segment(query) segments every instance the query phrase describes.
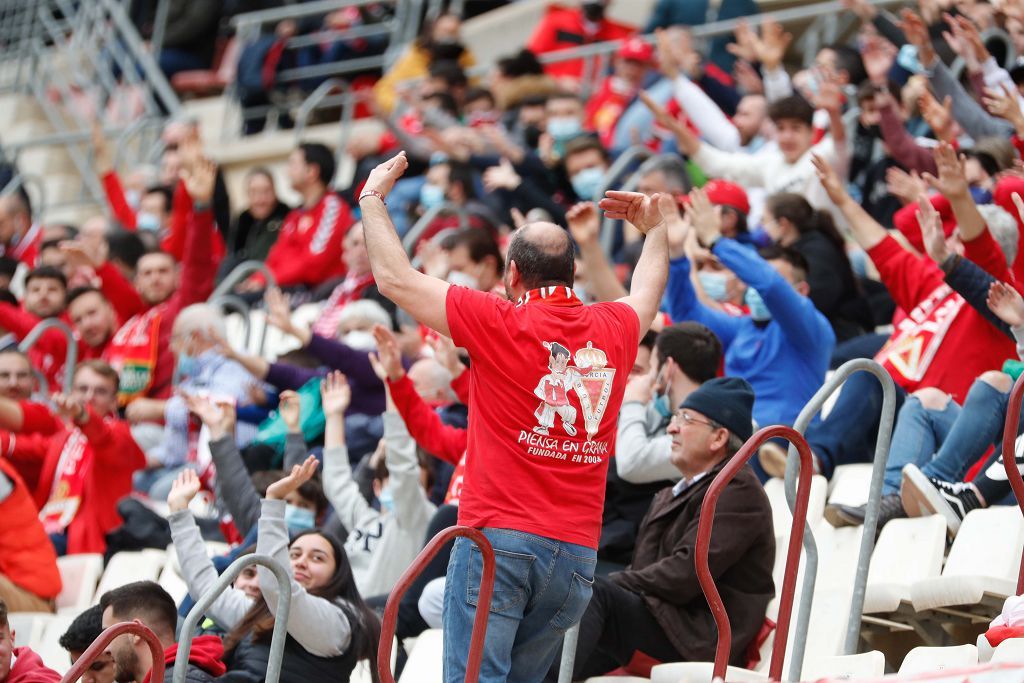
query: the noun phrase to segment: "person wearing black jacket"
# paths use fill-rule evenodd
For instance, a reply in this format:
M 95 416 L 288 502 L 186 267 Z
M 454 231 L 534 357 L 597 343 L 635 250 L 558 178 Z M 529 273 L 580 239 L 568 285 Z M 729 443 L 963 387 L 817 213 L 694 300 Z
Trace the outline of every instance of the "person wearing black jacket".
M 229 256 L 225 259 L 221 267 L 221 278 L 232 271 L 234 267 L 246 260 L 264 261 L 277 238 L 284 220 L 291 208 L 280 200 L 277 194 L 273 177 L 267 168 L 259 167 L 250 170 L 246 177 L 246 193 L 249 207 L 242 211 L 232 223 L 228 237 Z

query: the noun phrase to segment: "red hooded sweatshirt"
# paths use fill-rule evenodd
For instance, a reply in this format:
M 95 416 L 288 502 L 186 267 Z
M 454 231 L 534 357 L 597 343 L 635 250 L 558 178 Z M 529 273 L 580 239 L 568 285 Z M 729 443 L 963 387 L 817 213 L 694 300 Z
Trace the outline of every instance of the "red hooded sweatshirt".
M 193 638 L 188 660 L 190 664 L 202 669 L 214 677 L 222 676 L 227 670 L 225 664 L 221 661 L 224 654 L 223 644 L 219 637 L 211 635 L 205 635 Z M 176 661 L 178 644 L 176 643 L 165 649 L 164 654 L 165 669 L 169 669 L 173 667 Z M 144 678 L 143 683 L 149 683 L 152 670 Z M 169 674 L 164 680 L 170 680 Z
M 39 655 L 33 651 L 27 646 L 13 649 L 13 653 L 15 660 L 7 677 L 5 683 L 54 683 L 61 680 L 61 676 L 55 671 L 46 667 Z

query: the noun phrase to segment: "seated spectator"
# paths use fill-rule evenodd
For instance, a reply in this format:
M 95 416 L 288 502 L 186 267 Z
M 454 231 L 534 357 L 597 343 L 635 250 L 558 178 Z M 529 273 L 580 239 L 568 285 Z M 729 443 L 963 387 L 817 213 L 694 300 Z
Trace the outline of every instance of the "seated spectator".
M 678 406 L 698 388 L 716 376 L 722 363 L 722 344 L 710 329 L 697 323 L 683 322 L 663 329 L 656 338 L 653 362 L 649 371 L 631 378 L 626 388 L 619 416 L 615 464 L 618 476 L 629 483 L 640 484 L 679 479 L 679 472 L 671 462 L 672 438 L 665 430 L 673 413 L 672 406 Z M 650 425 L 648 406 L 653 408 L 658 417 L 658 425 Z
M 345 548 L 352 566 L 353 579 L 360 592 L 370 596 L 386 595 L 420 550 L 424 533 L 436 507 L 428 499 L 421 480 L 421 469 L 416 456 L 416 445 L 391 403 L 384 415 L 384 458 L 375 468 L 373 485 L 375 497 L 380 501 L 380 510 L 375 510 L 366 501 L 353 478 L 345 445 L 344 414 L 350 400 L 351 391 L 342 374 L 332 372 L 322 384 L 323 408 L 326 420 L 324 458 L 324 490 L 343 526 L 349 530 Z M 404 371 L 395 340 L 384 333 L 378 333 L 379 364 L 374 368 L 383 381 Z
M 225 276 L 238 264 L 247 260 L 264 261 L 278 237 L 290 207 L 281 201 L 277 195 L 273 177 L 268 169 L 259 167 L 249 171 L 246 177 L 245 188 L 248 205 L 235 219 L 232 224 L 229 243 L 231 256 L 222 265 L 221 271 Z
M 610 157 L 606 148 L 595 138 L 591 136 L 581 136 L 568 143 L 562 161 L 563 168 L 577 200 L 588 201 L 597 199 L 596 194 L 601 187 L 610 164 Z
M 277 239 L 267 255 L 266 262 L 278 287 L 291 288 L 301 287 L 312 288 L 332 278 L 346 274 L 342 257 L 343 250 L 341 237 L 352 223 L 349 206 L 329 188 L 335 173 L 334 155 L 326 146 L 316 143 L 303 143 L 289 156 L 288 175 L 292 188 L 302 196 L 302 205 L 288 213 Z M 261 277 L 255 277 L 243 284 L 242 290 L 252 292 L 262 290 L 266 285 Z
M 148 641 L 134 633 L 121 634 L 111 641 L 106 650 L 114 661 L 115 681 L 149 681 L 154 667 L 164 667 L 165 677 L 170 678 L 175 666 L 178 645 L 176 641 L 177 608 L 172 597 L 158 584 L 152 581 L 138 581 L 111 590 L 101 596 L 99 605 L 102 610 L 102 624 L 104 629 L 119 623 L 135 621 L 150 629 L 164 648 L 163 661 L 154 661 Z M 186 680 L 196 683 L 208 683 L 227 672 L 223 661 L 224 649 L 219 637 L 211 635 L 200 635 L 192 638 L 186 670 Z
M 40 433 L 29 436 L 0 431 L 6 457 L 19 468 L 39 473 L 34 496 L 44 528 L 60 555 L 104 551 L 106 534 L 122 522 L 116 508 L 117 500 L 130 493 L 132 473 L 145 465 L 145 458 L 129 432 L 127 424 L 116 418 L 118 375 L 112 368 L 102 361 L 93 360 L 80 363 L 74 372 L 71 395 L 56 394 L 53 399 L 57 414 L 48 416 L 51 424 L 63 419 L 68 426 L 61 425 L 50 434 Z M 15 404 L 11 410 L 23 422 L 30 413 Z
M 366 606 L 352 578 L 352 570 L 342 545 L 336 538 L 316 528 L 302 532 L 289 543 L 284 499 L 314 475 L 317 465 L 315 457 L 311 456 L 301 465 L 295 466 L 287 476 L 271 485 L 262 504 L 256 553 L 270 556 L 292 571 L 290 590 L 292 598 L 287 627 L 290 637 L 286 643 L 282 674 L 286 680 L 334 681 L 348 679 L 359 660 L 368 659 L 372 672 L 375 668 L 380 626 L 377 616 Z M 265 674 L 270 651 L 270 639 L 278 604 L 279 588 L 276 576 L 262 565 L 257 571 L 261 595 L 225 637 L 228 667 L 260 680 Z
M 31 397 L 36 388 L 36 381 L 33 375 L 33 367 L 27 355 L 13 347 L 0 350 L 0 396 L 17 401 L 28 401 Z M 6 412 L 0 407 L 0 423 L 4 422 L 7 417 Z M 10 428 L 20 432 L 20 427 L 8 427 L 0 425 L 0 428 Z
M 661 662 L 713 660 L 715 655 L 714 619 L 697 578 L 694 554 L 701 509 L 712 481 L 752 434 L 753 389 L 745 380 L 728 377 L 708 380 L 679 405 L 668 430 L 672 437 L 671 460 L 681 475 L 680 482 L 659 492 L 640 528 L 632 562 L 626 570 L 594 579 L 592 598 L 580 623 L 580 635 L 573 673 L 574 680 L 597 676 L 629 663 L 636 651 Z M 761 629 L 768 604 L 775 593 L 772 574 L 775 552 L 775 540 L 769 501 L 750 467 L 745 467 L 722 491 L 715 511 L 714 541 L 708 558 L 734 632 L 728 660 L 734 665 L 745 665 L 745 651 Z M 558 665 L 556 660 L 546 680 L 557 681 Z
M 422 213 L 448 205 L 428 223 L 420 235 L 418 243 L 428 240 L 442 231 L 464 225 L 477 229 L 484 229 L 496 234 L 502 222 L 490 207 L 481 201 L 476 190 L 476 181 L 471 166 L 450 159 L 436 163 L 432 163 L 425 176 L 425 183 L 421 186 L 418 207 Z
M 69 291 L 68 296 L 67 314 L 72 324 L 72 328 L 79 338 L 78 360 L 101 358 L 121 325 L 142 309 L 144 305 L 134 288 L 118 273 L 114 276 L 118 281 L 117 285 L 107 288 L 114 299 L 109 298 L 102 289 L 91 286 L 82 286 Z M 66 344 L 55 345 L 55 352 L 61 351 L 66 353 Z M 119 300 L 119 305 L 112 303 Z
M 242 365 L 222 354 L 217 347 L 217 340 L 226 337 L 225 318 L 217 308 L 208 304 L 193 304 L 181 310 L 172 326 L 171 349 L 176 355 L 176 370 L 179 381 L 172 396 L 165 402 L 162 438 L 155 447 L 147 449 L 147 469 L 135 475 L 135 488 L 156 500 L 165 499 L 172 483 L 182 469 L 193 468 L 205 477 L 210 477 L 209 464 L 197 461 L 197 455 L 190 443 L 190 419 L 185 397 L 194 393 L 231 401 L 238 406 L 249 401 L 249 393 L 256 380 Z M 248 445 L 256 435 L 255 426 L 248 425 L 238 432 L 239 445 Z
M 103 609 L 97 604 L 80 613 L 71 623 L 67 630 L 59 639 L 59 645 L 68 652 L 72 665 L 83 655 L 85 651 L 103 632 L 102 619 Z M 82 675 L 81 680 L 85 683 L 114 683 L 115 667 L 112 655 L 105 650 L 99 655 Z
M 19 342 L 24 340 L 43 319 L 62 318 L 66 307 L 67 279 L 60 270 L 51 266 L 41 266 L 30 270 L 25 279 L 25 291 L 21 308 L 0 301 L 0 327 L 14 334 Z M 51 384 L 55 384 L 62 370 L 65 360 L 63 353 L 66 349 L 66 342 L 61 332 L 55 331 L 45 335 L 46 339 L 35 345 L 29 351 L 29 357 L 34 367 L 38 369 Z
M 606 78 L 587 101 L 585 127 L 596 132 L 605 147 L 612 148 L 616 134 L 616 127 L 623 113 L 635 100 L 640 89 L 647 84 L 649 68 L 654 65 L 654 48 L 642 38 L 635 37 L 623 42 L 614 57 L 612 74 Z
M 694 191 L 688 212 L 699 242 L 748 286 L 745 298 L 750 314 L 737 318 L 699 303 L 690 279 L 691 263 L 682 250 L 686 231 L 677 214 L 669 219 L 670 232 L 676 235 L 670 245 L 670 276 L 666 297 L 673 320 L 691 320 L 705 324 L 723 341 L 726 374 L 744 378 L 755 387 L 754 417 L 759 425 L 792 424 L 803 406 L 822 384 L 835 340 L 831 327 L 809 298 L 808 265 L 799 253 L 780 247 L 767 248 L 758 253 L 721 234 L 720 224 L 705 193 Z
M 472 228 L 466 228 L 456 232 L 445 239 L 445 245 L 448 249 L 448 267 L 447 280 L 451 283 L 482 291 L 495 293 L 502 297 L 506 295 L 503 281 L 504 261 L 498 244 L 488 232 Z
M 46 667 L 40 656 L 27 646 L 14 647 L 15 632 L 11 629 L 8 617 L 8 607 L 0 598 L 0 683 L 55 683 L 61 680 L 60 674 Z
M 607 18 L 606 11 L 610 0 L 587 0 L 579 6 L 565 7 L 553 4 L 548 7 L 543 17 L 534 29 L 526 46 L 535 56 L 588 44 L 628 38 L 636 32 L 635 28 Z M 584 62 L 580 59 L 553 63 L 545 66 L 545 73 L 570 82 L 577 81 L 583 76 Z
M 337 337 L 339 332 L 338 327 L 339 318 L 347 305 L 355 301 L 366 299 L 378 303 L 391 315 L 396 309 L 393 303 L 381 295 L 374 281 L 366 248 L 362 223 L 357 221 L 347 230 L 343 243 L 342 257 L 346 267 L 346 275 L 331 291 L 314 324 L 312 330 L 315 334 L 331 338 Z
M 135 286 L 146 308 L 129 319 L 112 338 L 103 355 L 121 375 L 119 402 L 126 407 L 126 416 L 133 422 L 155 422 L 163 419 L 163 402 L 170 395 L 175 365 L 170 345 L 173 323 L 179 312 L 186 306 L 203 301 L 211 294 L 217 265 L 209 246 L 214 234 L 210 202 L 213 195 L 216 167 L 205 159 L 187 176 L 186 183 L 191 200 L 201 209 L 189 213 L 183 260 L 180 265 L 166 252 L 149 252 L 139 259 L 135 275 Z
M 38 510 L 30 490 L 11 462 L 0 457 L 0 516 L 4 521 L 0 528 L 0 584 L 0 604 L 5 604 L 10 612 L 54 612 L 54 601 L 63 586 L 56 563 L 56 555 L 40 522 Z
M 0 197 L 0 254 L 14 259 L 30 268 L 34 267 L 43 238 L 43 226 L 33 219 L 31 204 L 23 189 Z
M 782 193 L 769 197 L 762 215 L 762 222 L 767 233 L 777 245 L 793 249 L 802 255 L 809 265 L 808 280 L 811 299 L 817 309 L 829 320 L 838 341 L 843 341 L 873 329 L 870 312 L 862 295 L 845 250 L 845 240 L 839 232 L 830 213 L 814 209 L 800 194 Z
M 440 61 L 456 61 L 464 70 L 472 67 L 475 62 L 473 55 L 460 41 L 461 20 L 457 14 L 445 13 L 433 20 L 424 22 L 419 36 L 394 63 L 374 86 L 374 94 L 378 109 L 385 115 L 390 114 L 395 107 L 398 93 L 406 82 L 420 79 L 428 75 L 429 66 Z
M 156 56 L 158 63 L 168 80 L 180 71 L 211 69 L 220 17 L 220 6 L 216 4 L 207 5 L 203 3 L 196 4 L 187 0 L 174 0 L 167 10 L 167 16 L 160 53 Z

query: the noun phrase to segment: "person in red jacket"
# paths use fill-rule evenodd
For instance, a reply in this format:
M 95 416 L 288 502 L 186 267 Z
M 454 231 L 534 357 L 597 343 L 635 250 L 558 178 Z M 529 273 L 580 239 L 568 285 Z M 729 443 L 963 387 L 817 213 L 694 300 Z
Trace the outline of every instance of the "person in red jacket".
M 163 662 L 154 661 L 148 642 L 132 634 L 123 634 L 111 641 L 106 650 L 113 656 L 115 668 L 115 681 L 134 681 L 140 683 L 149 683 L 155 665 L 165 668 L 165 680 L 170 680 L 177 656 L 176 628 L 177 620 L 177 607 L 172 597 L 158 584 L 152 581 L 138 581 L 109 591 L 100 597 L 100 606 L 103 611 L 102 624 L 104 628 L 126 621 L 140 623 L 152 631 L 165 649 Z M 219 636 L 204 635 L 192 638 L 186 675 L 187 681 L 209 681 L 224 674 L 227 668 L 222 661 L 224 649 Z
M 145 466 L 145 457 L 132 437 L 127 424 L 116 418 L 118 379 L 116 371 L 103 361 L 91 360 L 79 365 L 74 375 L 71 395 L 55 394 L 53 400 L 58 414 L 67 425 L 51 435 L 35 434 L 29 435 L 0 431 L 0 451 L 21 469 L 35 464 L 39 471 L 34 497 L 43 526 L 59 555 L 89 552 L 104 553 L 106 534 L 122 522 L 116 508 L 117 500 L 131 492 L 132 473 Z
M 623 42 L 616 54 L 613 64 L 613 73 L 604 79 L 597 91 L 588 100 L 586 107 L 586 119 L 584 125 L 586 129 L 595 131 L 606 148 L 612 149 L 617 125 L 622 115 L 635 100 L 645 81 L 648 69 L 654 65 L 654 48 L 641 37 L 633 37 Z
M 140 258 L 136 269 L 135 286 L 147 308 L 127 321 L 117 332 L 106 347 L 103 356 L 121 375 L 120 404 L 129 406 L 125 414 L 134 422 L 162 420 L 163 402 L 170 395 L 175 363 L 170 347 L 171 332 L 176 315 L 186 306 L 206 300 L 212 292 L 217 262 L 209 247 L 214 230 L 211 206 L 216 166 L 207 159 L 196 165 L 185 181 L 193 203 L 187 217 L 188 227 L 183 259 L 180 269 L 172 256 L 164 252 L 152 252 Z
M 15 632 L 11 629 L 8 619 L 8 606 L 0 599 L 0 683 L 55 683 L 61 680 L 60 674 L 46 667 L 39 656 L 28 647 L 14 647 Z
M 54 600 L 62 589 L 61 577 L 56 562 L 56 554 L 40 523 L 36 506 L 28 488 L 11 463 L 0 457 L 0 516 L 4 521 L 0 526 L 0 581 L 0 603 L 6 602 L 10 611 L 53 612 Z
M 527 44 L 527 48 L 536 55 L 578 47 L 588 44 L 628 38 L 636 33 L 636 28 L 606 18 L 605 13 L 609 0 L 587 0 L 578 7 L 564 7 L 551 4 L 536 27 Z M 578 79 L 583 75 L 584 63 L 582 59 L 545 65 L 545 72 L 554 77 Z
M 41 224 L 32 220 L 31 206 L 26 195 L 20 190 L 0 198 L 0 255 L 13 258 L 31 268 L 35 266 L 43 236 L 43 228 Z
M 335 172 L 334 154 L 325 146 L 317 143 L 302 143 L 288 158 L 288 175 L 292 188 L 302 195 L 302 205 L 287 214 L 277 240 L 271 248 L 265 263 L 273 275 L 277 286 L 282 288 L 299 287 L 313 288 L 333 278 L 345 276 L 346 268 L 342 256 L 344 235 L 353 222 L 349 206 L 329 188 Z M 263 289 L 266 284 L 261 276 L 255 276 L 242 285 L 242 291 L 256 292 Z

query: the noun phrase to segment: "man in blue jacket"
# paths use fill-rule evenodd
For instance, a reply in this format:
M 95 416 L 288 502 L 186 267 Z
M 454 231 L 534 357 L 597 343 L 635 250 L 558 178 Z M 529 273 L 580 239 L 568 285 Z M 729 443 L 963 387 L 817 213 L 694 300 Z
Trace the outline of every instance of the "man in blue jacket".
M 690 278 L 691 265 L 682 248 L 686 229 L 679 218 L 670 218 L 670 235 L 675 232 L 677 239 L 670 239 L 670 273 L 666 296 L 669 312 L 674 321 L 692 320 L 706 325 L 721 339 L 724 348 L 725 375 L 744 378 L 752 385 L 756 398 L 753 413 L 757 425 L 792 424 L 805 404 L 822 384 L 836 339 L 830 325 L 808 297 L 809 286 L 806 280 L 808 265 L 800 254 L 782 247 L 766 247 L 759 252 L 721 235 L 719 219 L 702 191 L 694 191 L 689 213 L 699 241 L 726 267 L 748 286 L 745 302 L 750 315 L 733 316 L 705 305 L 699 299 Z M 758 463 L 754 469 L 765 479 Z M 674 231 L 671 222 L 679 221 Z

